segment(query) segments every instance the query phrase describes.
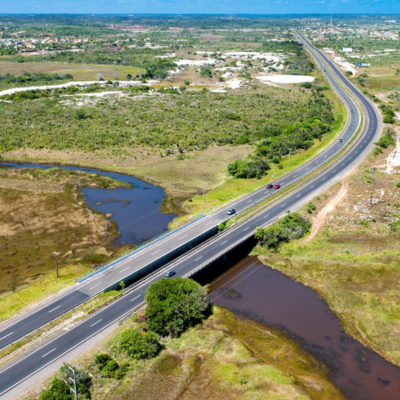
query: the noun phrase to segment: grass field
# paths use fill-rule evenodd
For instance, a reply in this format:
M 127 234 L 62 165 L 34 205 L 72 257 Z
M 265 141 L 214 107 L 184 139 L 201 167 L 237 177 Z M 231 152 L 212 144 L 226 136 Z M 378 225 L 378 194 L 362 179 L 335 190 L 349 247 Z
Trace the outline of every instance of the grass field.
M 330 307 L 339 317 L 345 330 L 351 335 L 396 364 L 400 366 L 400 297 L 398 286 L 400 279 L 400 237 L 398 232 L 392 232 L 389 224 L 399 220 L 400 193 L 396 185 L 400 180 L 399 175 L 389 175 L 383 172 L 385 158 L 393 147 L 376 156 L 371 155 L 360 167 L 355 174 L 349 177 L 344 183 L 346 191 L 345 195 L 332 209 L 327 215 L 314 239 L 310 241 L 306 238 L 283 246 L 280 252 L 274 253 L 256 247 L 255 251 L 265 263 L 302 283 L 315 289 L 328 303 Z M 331 190 L 311 201 L 317 206 L 317 215 L 310 215 L 316 224 L 319 218 L 318 212 L 335 199 L 341 185 L 336 185 Z M 373 205 L 369 205 L 369 196 L 371 173 L 368 167 L 373 163 L 379 168 L 375 175 L 375 188 Z
M 36 62 L 18 63 L 6 62 L 0 60 L 0 75 L 4 75 L 8 73 L 14 75 L 21 75 L 25 72 L 34 73 L 58 74 L 62 75 L 71 74 L 74 78 L 74 80 L 88 80 L 90 81 L 97 80 L 96 76 L 101 73 L 105 80 L 118 78 L 121 80 L 126 80 L 126 75 L 130 74 L 133 76 L 144 73 L 144 69 L 124 66 L 102 65 L 92 64 L 82 65 L 55 63 L 34 63 Z
M 118 400 L 138 398 L 143 399 L 174 399 L 178 400 L 207 399 L 293 399 L 304 400 L 313 398 L 336 399 L 341 398 L 340 391 L 326 378 L 327 370 L 323 364 L 304 352 L 294 343 L 278 332 L 249 320 L 239 319 L 226 310 L 215 308 L 213 315 L 201 325 L 188 331 L 179 338 L 167 342 L 166 347 L 159 356 L 151 360 L 133 361 L 115 347 L 117 335 L 123 330 L 135 324 L 132 319 L 110 335 L 107 341 L 71 363 L 94 375 L 91 395 L 93 400 L 112 398 Z M 104 378 L 99 375 L 93 359 L 94 355 L 104 351 L 109 352 L 120 364 L 129 363 L 128 373 L 124 379 L 120 380 Z M 37 395 L 34 389 L 26 399 L 34 399 Z
M 65 274 L 62 267 L 80 262 L 89 266 L 107 259 L 113 254 L 107 247 L 109 243 L 116 235 L 115 228 L 103 215 L 92 212 L 80 196 L 80 186 L 99 187 L 115 187 L 123 184 L 106 177 L 85 173 L 55 169 L 43 170 L 38 169 L 20 170 L 0 168 L 0 229 L 1 271 L 0 294 L 4 295 L 32 282 L 54 268 L 55 263 L 53 251 L 59 252 L 61 275 Z M 40 297 L 40 292 L 57 290 L 48 286 L 48 283 L 34 293 Z M 22 304 L 23 300 L 17 297 L 16 302 Z M 9 304 L 8 311 L 12 312 L 13 307 Z M 69 269 L 66 275 L 70 275 L 73 269 Z M 37 298 L 31 293 L 33 301 Z M 60 287 L 58 282 L 54 287 Z

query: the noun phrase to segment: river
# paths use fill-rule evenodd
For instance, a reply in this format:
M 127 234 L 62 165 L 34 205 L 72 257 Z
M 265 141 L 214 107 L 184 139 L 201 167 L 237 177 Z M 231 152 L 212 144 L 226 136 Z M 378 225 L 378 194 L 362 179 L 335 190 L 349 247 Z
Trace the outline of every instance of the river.
M 210 298 L 217 305 L 270 326 L 276 327 L 285 331 L 318 359 L 324 362 L 331 370 L 331 379 L 349 398 L 364 400 L 394 400 L 400 398 L 400 368 L 393 365 L 346 334 L 341 328 L 339 319 L 333 314 L 326 303 L 320 299 L 315 291 L 292 280 L 281 273 L 263 265 L 256 257 L 246 257 L 210 284 Z
M 111 213 L 112 217 L 109 219 L 116 222 L 120 235 L 113 243 L 118 246 L 125 245 L 138 245 L 167 231 L 169 223 L 176 217 L 176 214 L 167 214 L 161 213 L 159 209 L 162 201 L 166 196 L 162 188 L 154 186 L 132 176 L 113 172 L 99 170 L 91 168 L 86 168 L 71 166 L 31 164 L 8 163 L 4 162 L 2 165 L 8 168 L 38 168 L 47 169 L 55 167 L 68 170 L 89 172 L 113 178 L 132 185 L 132 188 L 118 188 L 114 189 L 94 188 L 82 187 L 81 192 L 88 206 L 93 209 L 104 214 Z

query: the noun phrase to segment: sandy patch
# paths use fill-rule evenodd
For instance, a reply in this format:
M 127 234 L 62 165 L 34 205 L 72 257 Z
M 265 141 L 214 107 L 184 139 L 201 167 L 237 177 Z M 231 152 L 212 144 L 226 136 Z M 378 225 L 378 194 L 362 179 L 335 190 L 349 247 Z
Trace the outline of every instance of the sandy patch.
M 268 82 L 286 84 L 294 84 L 299 83 L 310 82 L 314 81 L 315 78 L 311 76 L 293 75 L 275 75 L 271 76 L 260 76 L 256 78 L 258 79 L 265 83 Z
M 234 78 L 226 82 L 226 87 L 230 88 L 231 89 L 238 89 L 242 85 L 243 81 L 237 78 Z
M 180 60 L 174 61 L 175 64 L 179 66 L 197 66 L 212 65 L 217 63 L 217 60 L 215 59 L 194 60 L 192 60 L 182 59 L 184 60 Z
M 224 54 L 225 57 L 232 58 L 250 58 L 254 60 L 259 59 L 263 59 L 267 61 L 274 62 L 276 63 L 282 61 L 285 57 L 285 56 L 274 53 L 270 53 L 250 52 L 237 52 L 229 51 Z
M 333 57 L 334 62 L 340 66 L 346 71 L 350 71 L 354 74 L 352 75 L 356 75 L 357 71 L 356 67 L 345 59 L 346 58 L 340 57 Z
M 312 240 L 318 232 L 321 227 L 323 226 L 328 214 L 335 210 L 335 209 L 342 201 L 346 194 L 348 190 L 348 183 L 343 180 L 342 185 L 340 189 L 333 199 L 320 211 L 314 220 L 312 224 L 312 230 L 309 236 L 305 240 L 306 243 Z

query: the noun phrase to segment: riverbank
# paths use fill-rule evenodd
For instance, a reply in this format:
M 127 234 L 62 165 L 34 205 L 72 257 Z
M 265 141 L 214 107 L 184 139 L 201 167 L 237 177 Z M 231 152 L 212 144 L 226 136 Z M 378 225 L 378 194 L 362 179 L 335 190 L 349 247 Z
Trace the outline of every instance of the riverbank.
M 398 286 L 400 279 L 400 237 L 398 229 L 400 196 L 397 185 L 400 180 L 399 175 L 386 173 L 386 157 L 394 148 L 391 146 L 381 152 L 374 152 L 355 171 L 353 175 L 347 177 L 341 184 L 334 186 L 327 192 L 311 201 L 317 209 L 311 216 L 318 229 L 312 233 L 313 238 L 309 238 L 283 245 L 279 252 L 270 252 L 257 246 L 254 252 L 265 264 L 282 272 L 287 276 L 312 288 L 328 303 L 330 308 L 340 319 L 343 328 L 348 334 L 396 365 L 400 365 L 400 297 Z M 375 164 L 373 204 L 370 204 L 371 172 L 370 164 Z M 307 212 L 308 204 L 303 211 Z
M 77 359 L 72 364 L 93 374 L 92 399 L 99 400 L 107 397 L 119 400 L 136 398 L 157 400 L 156 399 L 202 400 L 227 398 L 232 399 L 249 399 L 260 398 L 277 399 L 286 398 L 303 400 L 308 399 L 338 399 L 343 397 L 340 392 L 327 378 L 327 369 L 322 363 L 305 352 L 291 340 L 277 330 L 269 328 L 245 318 L 238 318 L 225 309 L 215 307 L 213 315 L 203 323 L 185 333 L 180 338 L 169 340 L 160 355 L 151 360 L 130 360 L 133 365 L 122 380 L 104 378 L 98 372 L 93 359 L 94 355 L 103 352 L 110 352 L 121 366 L 126 360 L 115 348 L 115 338 L 124 330 L 135 325 L 134 320 L 129 320 L 110 335 L 105 341 Z M 39 391 L 45 386 L 41 383 L 23 398 L 28 399 L 36 398 Z

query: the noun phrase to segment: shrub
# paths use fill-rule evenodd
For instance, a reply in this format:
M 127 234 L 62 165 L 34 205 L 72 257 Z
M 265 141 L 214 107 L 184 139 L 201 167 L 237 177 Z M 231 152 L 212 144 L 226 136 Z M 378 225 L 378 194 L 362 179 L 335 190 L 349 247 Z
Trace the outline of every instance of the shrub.
M 232 163 L 228 164 L 228 173 L 236 178 L 248 179 L 257 178 L 261 178 L 270 167 L 264 159 L 260 158 L 252 158 L 254 159 L 237 160 Z
M 261 245 L 271 249 L 278 249 L 280 245 L 291 240 L 300 238 L 310 231 L 311 225 L 310 221 L 305 217 L 298 213 L 291 213 L 276 222 L 276 223 L 265 229 L 261 228 L 257 228 L 255 235 L 255 238 L 259 241 Z
M 51 381 L 50 388 L 45 390 L 41 392 L 39 400 L 73 400 L 74 396 L 71 393 L 68 385 L 62 380 L 58 378 L 53 377 Z
M 162 347 L 158 340 L 158 336 L 152 332 L 142 332 L 136 329 L 128 329 L 122 333 L 119 340 L 119 344 L 120 348 L 127 352 L 128 355 L 135 359 L 143 359 L 155 357 L 161 351 Z
M 149 329 L 162 335 L 170 335 L 176 337 L 189 328 L 200 322 L 206 317 L 210 310 L 210 303 L 206 291 L 196 282 L 190 279 L 177 277 L 173 279 L 164 278 L 151 284 L 147 290 L 145 298 L 147 305 L 145 312 L 147 319 Z
M 385 135 L 381 137 L 379 141 L 375 143 L 377 145 L 383 148 L 387 148 L 390 146 L 395 144 L 395 142 L 391 134 L 385 134 Z

